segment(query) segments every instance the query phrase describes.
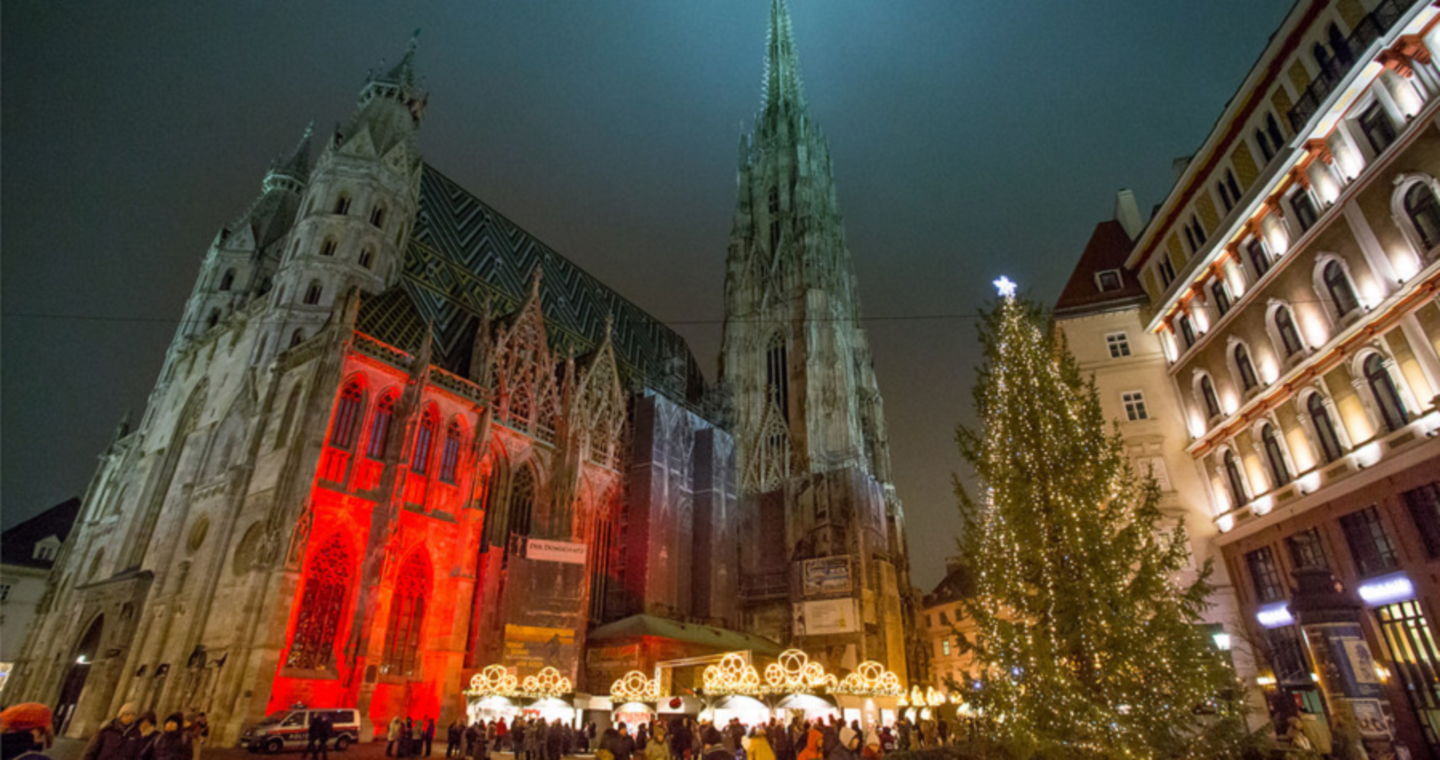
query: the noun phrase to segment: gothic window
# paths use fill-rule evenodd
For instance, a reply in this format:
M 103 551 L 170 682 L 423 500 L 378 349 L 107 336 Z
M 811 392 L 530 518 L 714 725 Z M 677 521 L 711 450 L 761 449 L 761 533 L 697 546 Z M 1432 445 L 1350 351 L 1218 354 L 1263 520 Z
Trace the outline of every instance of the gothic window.
M 322 243 L 320 255 L 326 257 L 332 257 L 336 254 L 337 248 L 337 242 L 332 238 L 326 238 Z
M 1221 415 L 1221 409 L 1215 387 L 1211 378 L 1207 375 L 1202 375 L 1199 383 L 1203 404 L 1208 418 L 1214 418 Z
M 383 206 L 377 205 L 372 211 L 370 217 L 370 223 L 377 228 L 383 229 L 386 211 Z
M 1241 197 L 1241 191 L 1235 176 L 1232 170 L 1227 169 L 1224 176 L 1223 180 L 1216 183 L 1226 212 L 1230 212 Z
M 1237 459 L 1232 451 L 1226 450 L 1223 457 L 1223 466 L 1232 501 L 1232 507 L 1238 507 L 1246 503 L 1248 499 L 1243 477 Z
M 1333 421 L 1319 392 L 1310 395 L 1306 405 L 1306 410 L 1310 417 L 1323 458 L 1327 463 L 1337 460 L 1343 452 Z
M 235 277 L 235 273 L 234 269 L 227 269 L 222 276 L 218 288 L 219 291 L 230 291 L 233 285 Z
M 1247 391 L 1257 387 L 1259 382 L 1252 360 L 1244 344 L 1237 344 L 1234 349 L 1234 358 L 1243 389 Z
M 334 213 L 338 215 L 347 215 L 351 204 L 351 200 L 349 195 L 345 193 L 341 193 L 338 197 L 334 209 Z
M 1304 346 L 1294 322 L 1290 310 L 1286 307 L 1282 306 L 1275 310 L 1274 321 L 1275 327 L 1281 342 L 1283 350 L 1287 358 L 1295 356 L 1304 350 Z
M 1290 483 L 1291 475 L 1287 466 L 1278 436 L 1273 425 L 1267 424 L 1262 427 L 1261 437 L 1272 478 L 1273 487 L 1277 487 Z
M 211 310 L 206 320 L 206 325 L 207 329 L 216 327 L 220 319 L 220 311 L 218 308 Z
M 314 305 L 319 303 L 322 292 L 322 287 L 318 280 L 312 280 L 309 284 L 305 292 L 303 299 L 303 303 L 309 305 Z
M 1343 268 L 1338 261 L 1333 260 L 1324 266 L 1322 274 L 1323 281 L 1331 301 L 1335 309 L 1336 316 L 1342 318 L 1359 308 L 1357 297 Z
M 1173 263 L 1165 252 L 1161 252 L 1158 257 L 1157 270 L 1162 281 L 1162 285 L 1168 288 L 1171 283 L 1176 279 L 1176 273 Z
M 373 250 L 367 247 L 361 253 L 358 260 L 359 265 L 367 269 L 371 269 L 373 262 Z
M 1404 208 L 1418 235 L 1427 253 L 1440 244 L 1440 203 L 1434 193 L 1426 183 L 1421 182 L 1414 185 L 1404 196 Z
M 285 445 L 290 433 L 298 407 L 302 388 L 297 384 L 292 390 L 284 407 L 274 443 L 273 448 L 279 448 Z
M 1210 289 L 1212 297 L 1219 315 L 1224 316 L 1230 309 L 1232 305 L 1232 299 L 1230 293 L 1229 288 L 1224 279 L 1218 278 L 1211 283 Z
M 766 360 L 766 386 L 767 402 L 772 402 L 776 404 L 785 420 L 789 422 L 788 373 L 788 359 L 784 336 L 778 331 L 771 335 L 767 343 Z
M 406 677 L 419 675 L 420 664 L 419 657 L 420 641 L 428 589 L 426 563 L 420 552 L 416 550 L 403 564 L 398 574 L 392 596 L 389 622 L 387 627 L 383 661 L 384 673 Z
M 438 424 L 434 407 L 426 408 L 417 433 L 411 464 L 411 471 L 419 475 L 424 475 L 428 473 L 435 435 Z
M 377 404 L 371 425 L 366 454 L 370 459 L 379 459 L 383 458 L 393 418 L 396 396 L 390 393 L 381 398 Z
M 332 663 L 335 643 L 347 602 L 353 571 L 353 562 L 350 550 L 339 535 L 335 535 L 310 559 L 300 600 L 300 608 L 286 663 L 290 667 L 308 669 L 324 668 Z
M 780 218 L 780 206 L 778 188 L 770 188 L 768 201 L 770 250 L 772 255 L 777 251 L 780 240 L 781 231 Z
M 304 331 L 303 328 L 297 328 L 292 334 L 289 344 L 289 348 L 293 348 L 301 344 L 305 339 Z
M 446 436 L 442 453 L 442 458 L 439 476 L 442 482 L 453 484 L 457 482 L 457 470 L 459 461 L 463 431 L 462 427 L 458 419 L 452 419 L 447 427 Z
M 1408 416 L 1405 410 L 1396 385 L 1379 354 L 1372 354 L 1364 361 L 1363 368 L 1365 377 L 1385 427 L 1390 431 L 1396 431 L 1408 423 Z
M 1258 239 L 1253 239 L 1247 245 L 1247 254 L 1251 262 L 1257 280 L 1265 275 L 1268 271 L 1271 265 L 1271 260 L 1268 253 L 1265 249 L 1264 244 Z
M 508 563 L 513 537 L 529 535 L 536 489 L 535 477 L 532 469 L 527 466 L 522 466 L 517 469 L 511 484 L 506 511 L 508 517 L 506 534 L 500 537 L 505 541 L 504 561 Z
M 481 507 L 484 512 L 484 521 L 482 529 L 483 542 L 481 551 L 487 551 L 490 546 L 498 545 L 505 537 L 498 535 L 503 523 L 503 515 L 496 498 L 496 491 L 503 481 L 502 472 L 502 464 L 497 460 L 486 480 Z
M 332 446 L 347 450 L 353 448 L 359 429 L 359 422 L 363 418 L 364 402 L 363 390 L 359 382 L 351 382 L 344 387 L 337 405 L 330 441 Z
M 1266 115 L 1266 128 L 1270 141 L 1277 153 L 1285 142 L 1284 137 L 1279 124 L 1273 112 Z
M 1272 147 L 1264 131 L 1258 128 L 1254 134 L 1255 140 L 1264 158 L 1267 163 L 1275 157 L 1276 149 Z

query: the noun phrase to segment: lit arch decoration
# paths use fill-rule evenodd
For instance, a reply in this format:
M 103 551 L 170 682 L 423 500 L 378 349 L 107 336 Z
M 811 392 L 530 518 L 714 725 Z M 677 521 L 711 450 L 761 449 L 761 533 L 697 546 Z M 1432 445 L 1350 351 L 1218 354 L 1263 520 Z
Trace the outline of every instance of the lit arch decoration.
M 633 702 L 651 702 L 661 699 L 660 688 L 658 679 L 653 680 L 647 677 L 644 673 L 634 669 L 612 683 L 610 697 L 612 702 L 620 703 Z
M 489 665 L 470 679 L 470 689 L 465 692 L 467 696 L 490 697 L 494 696 L 509 697 L 517 695 L 519 686 L 517 677 L 506 670 L 502 665 Z
M 866 661 L 859 664 L 856 671 L 851 673 L 830 689 L 831 693 L 864 696 L 887 696 L 891 697 L 904 695 L 905 689 L 894 672 L 885 669 L 881 663 L 874 661 Z
M 709 695 L 735 695 L 739 694 L 750 695 L 760 693 L 761 689 L 760 677 L 754 666 L 747 662 L 744 657 L 737 653 L 725 654 L 719 663 L 707 667 L 703 673 L 704 691 Z
M 777 662 L 769 664 L 765 671 L 766 684 L 764 692 L 774 694 L 792 694 L 809 693 L 821 689 L 835 689 L 839 683 L 833 674 L 825 673 L 822 665 L 818 662 L 810 660 L 808 654 L 798 649 L 789 649 L 781 653 Z
M 574 688 L 571 681 L 552 666 L 547 666 L 536 674 L 525 678 L 519 692 L 521 696 L 537 699 L 555 698 L 573 692 Z
M 921 707 L 937 707 L 946 703 L 946 695 L 931 686 L 922 690 L 919 685 L 914 685 L 907 696 L 902 690 L 899 706 L 904 707 L 908 706 Z

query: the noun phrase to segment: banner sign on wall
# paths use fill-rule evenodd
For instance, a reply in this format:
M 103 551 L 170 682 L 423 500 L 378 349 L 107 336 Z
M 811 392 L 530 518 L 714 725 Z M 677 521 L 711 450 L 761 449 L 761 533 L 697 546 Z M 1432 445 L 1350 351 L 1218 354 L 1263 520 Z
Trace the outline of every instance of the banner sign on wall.
M 518 676 L 537 674 L 545 666 L 555 667 L 563 674 L 573 678 L 577 656 L 574 630 L 513 625 L 508 623 L 503 631 L 505 635 L 503 664 L 516 669 Z
M 802 564 L 803 592 L 808 597 L 841 594 L 847 594 L 852 590 L 849 558 L 843 556 L 805 560 Z
M 573 564 L 584 564 L 586 560 L 587 544 L 537 539 L 531 538 L 526 541 L 525 555 L 526 559 Z
M 798 603 L 793 606 L 794 622 L 794 633 L 799 636 L 850 633 L 858 630 L 858 619 L 855 608 L 855 601 L 849 598 L 818 601 L 809 601 Z

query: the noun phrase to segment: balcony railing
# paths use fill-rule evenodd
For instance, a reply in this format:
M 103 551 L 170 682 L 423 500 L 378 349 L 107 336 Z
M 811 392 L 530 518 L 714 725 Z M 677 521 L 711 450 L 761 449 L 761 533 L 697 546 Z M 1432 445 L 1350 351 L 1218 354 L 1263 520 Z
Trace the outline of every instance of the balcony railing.
M 1287 115 L 1292 130 L 1299 133 L 1315 114 L 1320 106 L 1352 69 L 1372 44 L 1386 34 L 1411 6 L 1415 5 L 1420 0 L 1382 0 L 1376 8 L 1362 18 L 1342 44 L 1337 44 L 1332 52 L 1332 57 L 1322 66 L 1321 71 L 1311 82 Z

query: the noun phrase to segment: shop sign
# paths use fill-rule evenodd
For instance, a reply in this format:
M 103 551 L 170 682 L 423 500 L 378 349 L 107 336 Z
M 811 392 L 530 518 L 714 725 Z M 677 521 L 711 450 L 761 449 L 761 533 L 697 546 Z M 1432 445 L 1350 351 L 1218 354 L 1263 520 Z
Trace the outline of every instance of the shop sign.
M 525 555 L 527 559 L 572 564 L 585 564 L 587 551 L 587 545 L 583 543 L 578 543 L 538 539 L 531 538 L 526 541 Z

